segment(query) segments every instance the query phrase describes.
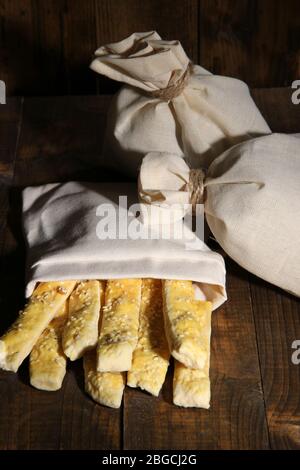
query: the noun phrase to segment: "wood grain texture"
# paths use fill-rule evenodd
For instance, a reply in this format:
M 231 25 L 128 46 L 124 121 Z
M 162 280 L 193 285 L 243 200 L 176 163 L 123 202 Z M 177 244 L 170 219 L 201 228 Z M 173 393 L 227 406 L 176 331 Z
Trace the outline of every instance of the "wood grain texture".
M 292 364 L 292 344 L 294 340 L 300 340 L 300 304 L 298 299 L 258 279 L 250 276 L 253 303 L 262 378 L 270 439 L 271 449 L 300 449 L 300 405 L 299 400 L 300 380 L 299 365 Z
M 212 325 L 211 366 L 210 370 L 212 397 L 210 410 L 176 408 L 172 403 L 172 372 L 169 371 L 167 381 L 163 388 L 160 398 L 156 399 L 137 390 L 126 389 L 124 403 L 124 449 L 268 449 L 268 436 L 260 378 L 259 364 L 256 343 L 255 330 L 252 314 L 249 285 L 243 271 L 231 262 L 226 266 L 229 273 L 227 283 L 229 301 L 212 316 Z
M 85 0 L 84 4 L 79 0 L 2 0 L 0 6 L 0 36 L 2 43 L 0 50 L 1 78 L 6 82 L 8 94 L 43 95 L 96 92 L 96 80 L 88 67 L 90 59 L 96 44 L 95 27 L 95 9 L 94 0 Z
M 22 108 L 23 100 L 20 98 L 8 98 L 6 105 L 0 105 L 0 170 L 1 184 L 10 185 L 12 178 L 16 153 L 16 149 L 21 123 Z
M 87 93 L 86 89 L 91 93 L 95 93 L 96 89 L 96 78 L 89 68 L 89 64 L 91 59 L 96 41 L 96 32 L 95 28 L 96 20 L 95 4 L 94 0 L 66 0 L 63 2 L 59 1 L 60 6 L 57 6 L 57 0 L 54 9 L 54 16 L 56 11 L 60 11 L 60 15 L 61 45 L 63 53 L 63 65 L 65 73 L 67 93 L 74 94 Z
M 28 94 L 32 91 L 33 80 L 37 84 L 39 78 L 38 67 L 35 58 L 35 42 L 34 38 L 35 34 L 33 6 L 31 0 L 25 0 L 21 2 L 5 0 L 0 3 L 1 20 L 0 23 L 0 35 L 1 45 L 0 49 L 1 79 L 5 81 L 8 95 L 21 95 L 26 89 Z
M 252 96 L 263 115 L 267 121 L 273 132 L 288 133 L 299 133 L 300 129 L 300 104 L 298 105 L 293 104 L 291 98 L 293 90 L 289 87 L 284 88 L 266 89 L 256 89 L 252 90 Z
M 20 135 L 14 181 L 14 185 L 21 186 L 68 180 L 81 180 L 90 179 L 95 180 L 108 179 L 108 174 L 99 168 L 99 157 L 102 151 L 102 143 L 105 130 L 107 106 L 111 98 L 107 97 L 90 97 L 35 98 L 28 100 L 24 99 L 23 123 Z
M 7 214 L 9 207 L 9 187 L 12 183 L 16 156 L 17 143 L 19 138 L 22 116 L 22 108 L 23 100 L 19 98 L 8 98 L 6 105 L 0 105 L 0 256 L 1 256 L 3 249 L 5 228 L 6 229 Z
M 199 59 L 202 66 L 217 74 L 232 76 L 244 80 L 252 87 L 290 86 L 291 81 L 300 76 L 300 6 L 298 0 L 261 0 L 201 0 L 200 5 L 199 23 L 200 39 L 200 52 Z
M 261 87 L 286 86 L 300 77 L 300 5 L 298 0 L 103 0 L 8 0 L 0 0 L 0 79 L 6 80 L 8 95 L 55 95 L 76 94 L 113 93 L 120 85 L 95 75 L 88 67 L 92 55 L 97 47 L 112 41 L 117 41 L 136 31 L 157 30 L 164 39 L 176 39 L 181 41 L 189 57 L 215 73 L 241 78 L 252 86 Z
M 1 400 L 0 415 L 1 430 L 0 437 L 0 449 L 115 449 L 120 448 L 121 428 L 121 416 L 119 410 L 114 410 L 96 405 L 84 392 L 82 369 L 81 361 L 68 367 L 68 371 L 64 381 L 62 389 L 56 392 L 44 392 L 36 390 L 29 385 L 28 366 L 27 360 L 17 375 L 0 371 L 0 396 Z

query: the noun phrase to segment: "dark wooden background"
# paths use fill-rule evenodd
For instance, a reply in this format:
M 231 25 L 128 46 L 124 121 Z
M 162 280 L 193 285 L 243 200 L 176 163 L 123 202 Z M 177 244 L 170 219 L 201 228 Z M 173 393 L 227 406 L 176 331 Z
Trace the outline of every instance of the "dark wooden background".
M 111 93 L 116 86 L 104 79 L 98 78 L 88 67 L 92 54 L 97 47 L 108 42 L 119 40 L 135 31 L 157 30 L 163 38 L 180 40 L 191 59 L 215 73 L 228 75 L 243 79 L 252 87 L 266 87 L 289 86 L 292 80 L 300 78 L 300 0 L 0 0 L 0 78 L 6 82 L 8 95 L 53 95 Z
M 9 95 L 21 95 L 8 99 L 7 105 L 0 108 L 0 334 L 5 331 L 24 302 L 24 265 L 25 251 L 21 223 L 21 190 L 23 186 L 59 181 L 96 178 L 101 181 L 109 178 L 97 166 L 101 149 L 109 96 L 80 96 L 90 94 L 110 94 L 117 86 L 97 76 L 87 68 L 93 52 L 98 45 L 123 38 L 134 31 L 156 29 L 166 39 L 180 39 L 191 59 L 214 72 L 242 78 L 251 86 L 254 99 L 274 132 L 300 132 L 300 106 L 292 105 L 290 88 L 273 89 L 269 87 L 290 86 L 292 79 L 300 79 L 300 0 L 18 0 L 0 0 L 0 79 L 5 80 Z M 84 394 L 81 362 L 70 364 L 62 390 L 51 393 L 38 391 L 29 386 L 27 361 L 22 366 L 18 374 L 0 371 L 0 449 L 285 449 L 300 449 L 300 368 L 291 362 L 291 343 L 300 337 L 300 304 L 298 299 L 254 277 L 226 258 L 228 300 L 213 317 L 212 355 L 211 364 L 212 398 L 211 410 L 183 409 L 172 406 L 172 377 L 169 373 L 160 398 L 156 399 L 137 390 L 126 388 L 121 410 L 113 410 L 97 405 Z M 30 95 L 63 95 L 67 94 L 81 95 L 70 97 L 26 97 Z

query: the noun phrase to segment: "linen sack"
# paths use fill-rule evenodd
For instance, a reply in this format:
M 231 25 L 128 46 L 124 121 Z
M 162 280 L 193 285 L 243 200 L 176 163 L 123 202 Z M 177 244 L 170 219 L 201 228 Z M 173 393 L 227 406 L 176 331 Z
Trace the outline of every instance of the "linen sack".
M 200 66 L 191 64 L 179 41 L 163 41 L 156 31 L 141 33 L 135 33 L 122 41 L 100 47 L 95 53 L 95 57 L 90 66 L 94 71 L 125 84 L 113 99 L 108 115 L 107 128 L 103 164 L 111 165 L 135 176 L 138 171 L 143 156 L 150 151 L 169 152 L 185 157 L 191 167 L 208 166 L 216 156 L 232 145 L 253 137 L 270 133 L 270 129 L 252 99 L 246 84 L 236 79 L 212 74 Z
M 300 138 L 296 136 L 280 134 L 273 134 L 241 143 L 224 152 L 210 166 L 203 182 L 204 196 L 204 209 L 209 227 L 216 239 L 230 257 L 247 270 L 295 295 L 300 296 Z M 139 176 L 139 192 L 141 200 L 148 204 L 152 204 L 163 211 L 171 210 L 174 203 L 187 204 L 190 200 L 190 194 L 198 188 L 191 188 L 190 169 L 179 155 L 150 153 L 144 159 Z M 198 189 L 202 184 L 199 179 Z
M 37 187 L 28 187 L 23 192 L 23 219 L 28 248 L 27 265 L 27 279 L 26 296 L 31 295 L 36 282 L 57 280 L 76 279 L 151 278 L 191 280 L 195 282 L 195 293 L 212 302 L 215 309 L 226 300 L 225 281 L 225 269 L 223 257 L 210 250 L 200 238 L 181 220 L 174 222 L 175 228 L 182 229 L 182 238 L 176 238 L 176 230 L 170 232 L 170 237 L 165 239 L 159 231 L 154 231 L 151 237 L 146 234 L 146 238 L 139 237 L 140 232 L 148 228 L 137 217 L 131 206 L 139 201 L 135 183 L 123 183 L 114 184 L 108 183 L 88 183 L 71 182 L 63 184 L 49 184 Z M 134 228 L 129 237 L 126 232 L 129 227 Z

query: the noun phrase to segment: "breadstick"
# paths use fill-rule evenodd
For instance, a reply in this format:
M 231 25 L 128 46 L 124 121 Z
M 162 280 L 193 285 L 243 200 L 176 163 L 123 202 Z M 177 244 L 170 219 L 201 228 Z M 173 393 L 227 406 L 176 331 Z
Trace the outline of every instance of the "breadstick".
M 196 407 L 208 409 L 210 405 L 210 390 L 209 367 L 209 358 L 208 360 L 208 365 L 201 370 L 194 369 L 190 369 L 178 361 L 175 361 L 175 366 L 173 382 L 173 401 L 175 405 L 185 407 Z
M 85 353 L 83 360 L 84 367 L 85 387 L 86 392 L 98 403 L 113 408 L 119 408 L 121 404 L 125 382 L 125 374 L 118 372 L 110 373 L 112 372 L 98 372 L 96 368 L 96 362 L 97 358 L 95 349 Z
M 68 315 L 68 301 L 66 301 L 57 314 L 44 331 L 33 348 L 30 354 L 30 382 L 32 386 L 41 390 L 54 391 L 60 389 L 66 372 L 66 358 L 61 345 L 61 341 L 62 331 Z
M 138 342 L 133 354 L 132 366 L 127 375 L 127 385 L 134 387 L 139 387 L 157 397 L 164 382 L 169 362 L 170 355 L 164 330 L 164 326 L 162 302 L 162 288 L 160 280 L 152 279 L 144 279 L 142 282 L 142 291 Z
M 103 372 L 120 372 L 129 370 L 131 366 L 133 350 L 135 349 L 138 338 L 139 314 L 141 299 L 141 279 L 122 279 L 118 280 L 108 280 L 105 293 L 105 305 L 103 308 L 102 321 L 97 349 L 97 370 Z
M 0 368 L 16 372 L 18 368 L 23 361 L 30 353 L 34 345 L 44 330 L 62 306 L 72 291 L 75 285 L 76 281 L 59 281 L 57 282 L 42 282 L 37 286 L 24 310 L 20 312 L 18 318 L 11 327 L 0 339 Z
M 195 300 L 193 287 L 191 281 L 187 281 L 165 280 L 163 284 L 164 317 L 166 333 L 170 351 L 174 358 L 181 362 L 188 368 L 202 369 L 206 363 L 209 352 L 209 348 L 211 324 L 211 319 L 212 303 L 207 301 Z
M 82 356 L 86 350 L 96 347 L 99 334 L 98 327 L 101 304 L 101 296 L 104 289 L 104 283 L 95 280 L 83 281 L 78 284 L 72 293 L 69 299 L 69 317 L 63 331 L 62 342 L 64 352 L 68 358 L 73 361 Z

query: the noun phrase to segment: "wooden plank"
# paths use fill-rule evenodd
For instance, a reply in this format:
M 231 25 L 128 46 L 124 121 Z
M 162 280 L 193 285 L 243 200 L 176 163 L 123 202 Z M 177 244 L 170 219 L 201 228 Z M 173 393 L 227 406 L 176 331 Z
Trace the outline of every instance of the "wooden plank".
M 228 279 L 227 283 L 229 299 L 225 305 L 213 314 L 211 372 L 212 401 L 210 410 L 188 409 L 177 408 L 172 403 L 172 371 L 168 372 L 167 381 L 159 398 L 154 398 L 138 390 L 126 389 L 124 405 L 124 449 L 264 449 L 269 447 L 263 397 L 261 387 L 259 366 L 250 297 L 249 286 L 245 272 L 228 260 Z
M 106 115 L 110 97 L 90 97 L 66 97 L 25 99 L 24 103 L 23 124 L 21 132 L 14 178 L 14 185 L 21 186 L 69 180 L 83 180 L 100 181 L 109 178 L 118 180 L 118 175 L 110 175 L 100 167 L 99 160 L 102 150 L 102 145 L 105 129 Z
M 88 66 L 92 54 L 96 44 L 94 0 L 85 0 L 84 7 L 81 0 L 46 0 L 37 0 L 33 2 L 29 0 L 2 0 L 0 7 L 0 31 L 3 44 L 0 50 L 1 77 L 7 84 L 8 94 L 41 95 L 77 93 L 96 93 L 96 80 Z
M 16 149 L 16 144 L 18 137 L 20 124 L 22 105 L 22 98 L 8 98 L 6 104 L 0 104 L 0 172 L 1 184 L 9 185 L 12 179 Z
M 296 105 L 292 103 L 291 95 L 295 90 L 289 87 L 284 88 L 256 89 L 252 90 L 252 95 L 257 105 L 271 128 L 272 132 L 293 133 L 300 133 L 300 104 Z
M 31 433 L 31 437 L 30 448 L 50 448 L 63 449 L 116 449 L 120 448 L 120 441 L 121 415 L 120 410 L 114 410 L 95 404 L 84 392 L 83 367 L 81 360 L 68 365 L 68 371 L 61 391 L 55 392 L 58 396 L 49 396 L 53 393 L 42 392 L 42 398 L 39 391 L 31 391 L 31 409 L 39 408 L 44 417 L 36 417 L 33 413 L 30 425 Z M 49 430 L 45 431 L 42 424 L 45 420 L 49 422 Z M 53 435 L 59 428 L 59 432 L 55 439 Z
M 34 58 L 34 26 L 32 4 L 31 0 L 24 0 L 22 3 L 15 0 L 3 0 L 0 5 L 0 28 L 1 46 L 0 51 L 1 79 L 5 81 L 8 95 L 21 95 L 24 90 L 30 93 L 36 85 L 37 79 L 36 72 L 36 66 Z
M 62 389 L 56 392 L 47 392 L 36 390 L 29 385 L 28 366 L 28 360 L 21 367 L 18 374 L 0 371 L 0 396 L 1 400 L 0 411 L 0 450 L 11 449 L 105 449 L 120 449 L 120 441 L 121 415 L 120 410 L 114 410 L 95 404 L 84 392 L 82 369 L 82 361 L 69 364 L 67 374 L 64 380 Z
M 113 0 L 95 0 L 96 8 L 96 27 L 97 47 L 111 42 L 120 41 L 134 32 L 147 31 L 156 30 L 164 40 L 179 40 L 182 44 L 187 54 L 193 61 L 197 61 L 198 55 L 198 0 L 187 0 L 183 1 L 179 0 L 143 0 L 142 2 L 138 0 Z M 104 77 L 98 77 L 98 89 L 100 93 L 113 93 L 118 89 L 120 85 L 109 80 Z
M 16 143 L 19 137 L 19 133 L 22 110 L 22 100 L 19 98 L 8 98 L 6 104 L 0 106 L 0 255 L 2 254 L 3 248 L 4 235 L 7 219 L 7 215 L 9 204 L 9 187 L 12 181 L 16 154 Z
M 299 6 L 298 0 L 288 0 L 284 2 L 277 0 L 265 0 L 257 2 L 250 2 L 246 0 L 201 0 L 200 5 L 199 23 L 200 39 L 200 54 L 199 58 L 201 65 L 214 73 L 231 76 L 244 80 L 252 87 L 288 86 L 292 80 L 299 78 L 300 69 L 299 54 L 300 28 Z
M 248 4 L 247 0 L 203 0 L 200 2 L 199 23 L 200 39 L 199 62 L 202 66 L 215 74 L 230 76 L 246 80 L 252 77 L 246 77 L 247 59 L 248 50 L 245 44 L 249 35 L 253 34 L 253 15 L 247 14 L 247 8 Z
M 299 401 L 300 379 L 300 366 L 292 363 L 292 354 L 295 350 L 291 348 L 294 340 L 300 340 L 300 303 L 298 299 L 250 275 L 251 285 L 251 291 L 255 320 L 263 386 L 271 447 L 275 449 L 300 449 L 300 406 Z
M 53 11 L 53 17 L 58 9 L 59 15 L 61 36 L 61 45 L 63 52 L 63 59 L 65 76 L 67 88 L 69 94 L 94 94 L 96 91 L 96 77 L 89 68 L 89 64 L 93 54 L 96 42 L 95 14 L 95 7 L 94 0 L 84 0 L 84 5 L 82 0 L 65 0 L 63 3 L 58 0 L 59 6 L 57 9 L 56 0 Z M 46 2 L 40 1 L 40 7 Z
M 250 86 L 261 87 L 270 87 L 287 86 L 291 84 L 292 80 L 299 78 L 300 71 L 299 54 L 300 30 L 299 0 L 263 0 L 263 2 L 247 2 L 254 5 L 253 17 L 254 35 L 248 35 L 249 44 L 249 58 L 247 74 L 249 78 L 247 81 Z
M 32 13 L 33 17 L 34 31 L 33 45 L 35 57 L 35 64 L 31 71 L 33 76 L 32 85 L 32 89 L 22 89 L 23 94 L 28 95 L 28 91 L 32 95 L 43 95 L 68 94 L 68 84 L 67 73 L 71 67 L 67 60 L 64 43 L 65 29 L 65 15 L 68 10 L 67 5 L 59 0 L 47 0 L 47 2 L 39 0 L 31 3 Z

